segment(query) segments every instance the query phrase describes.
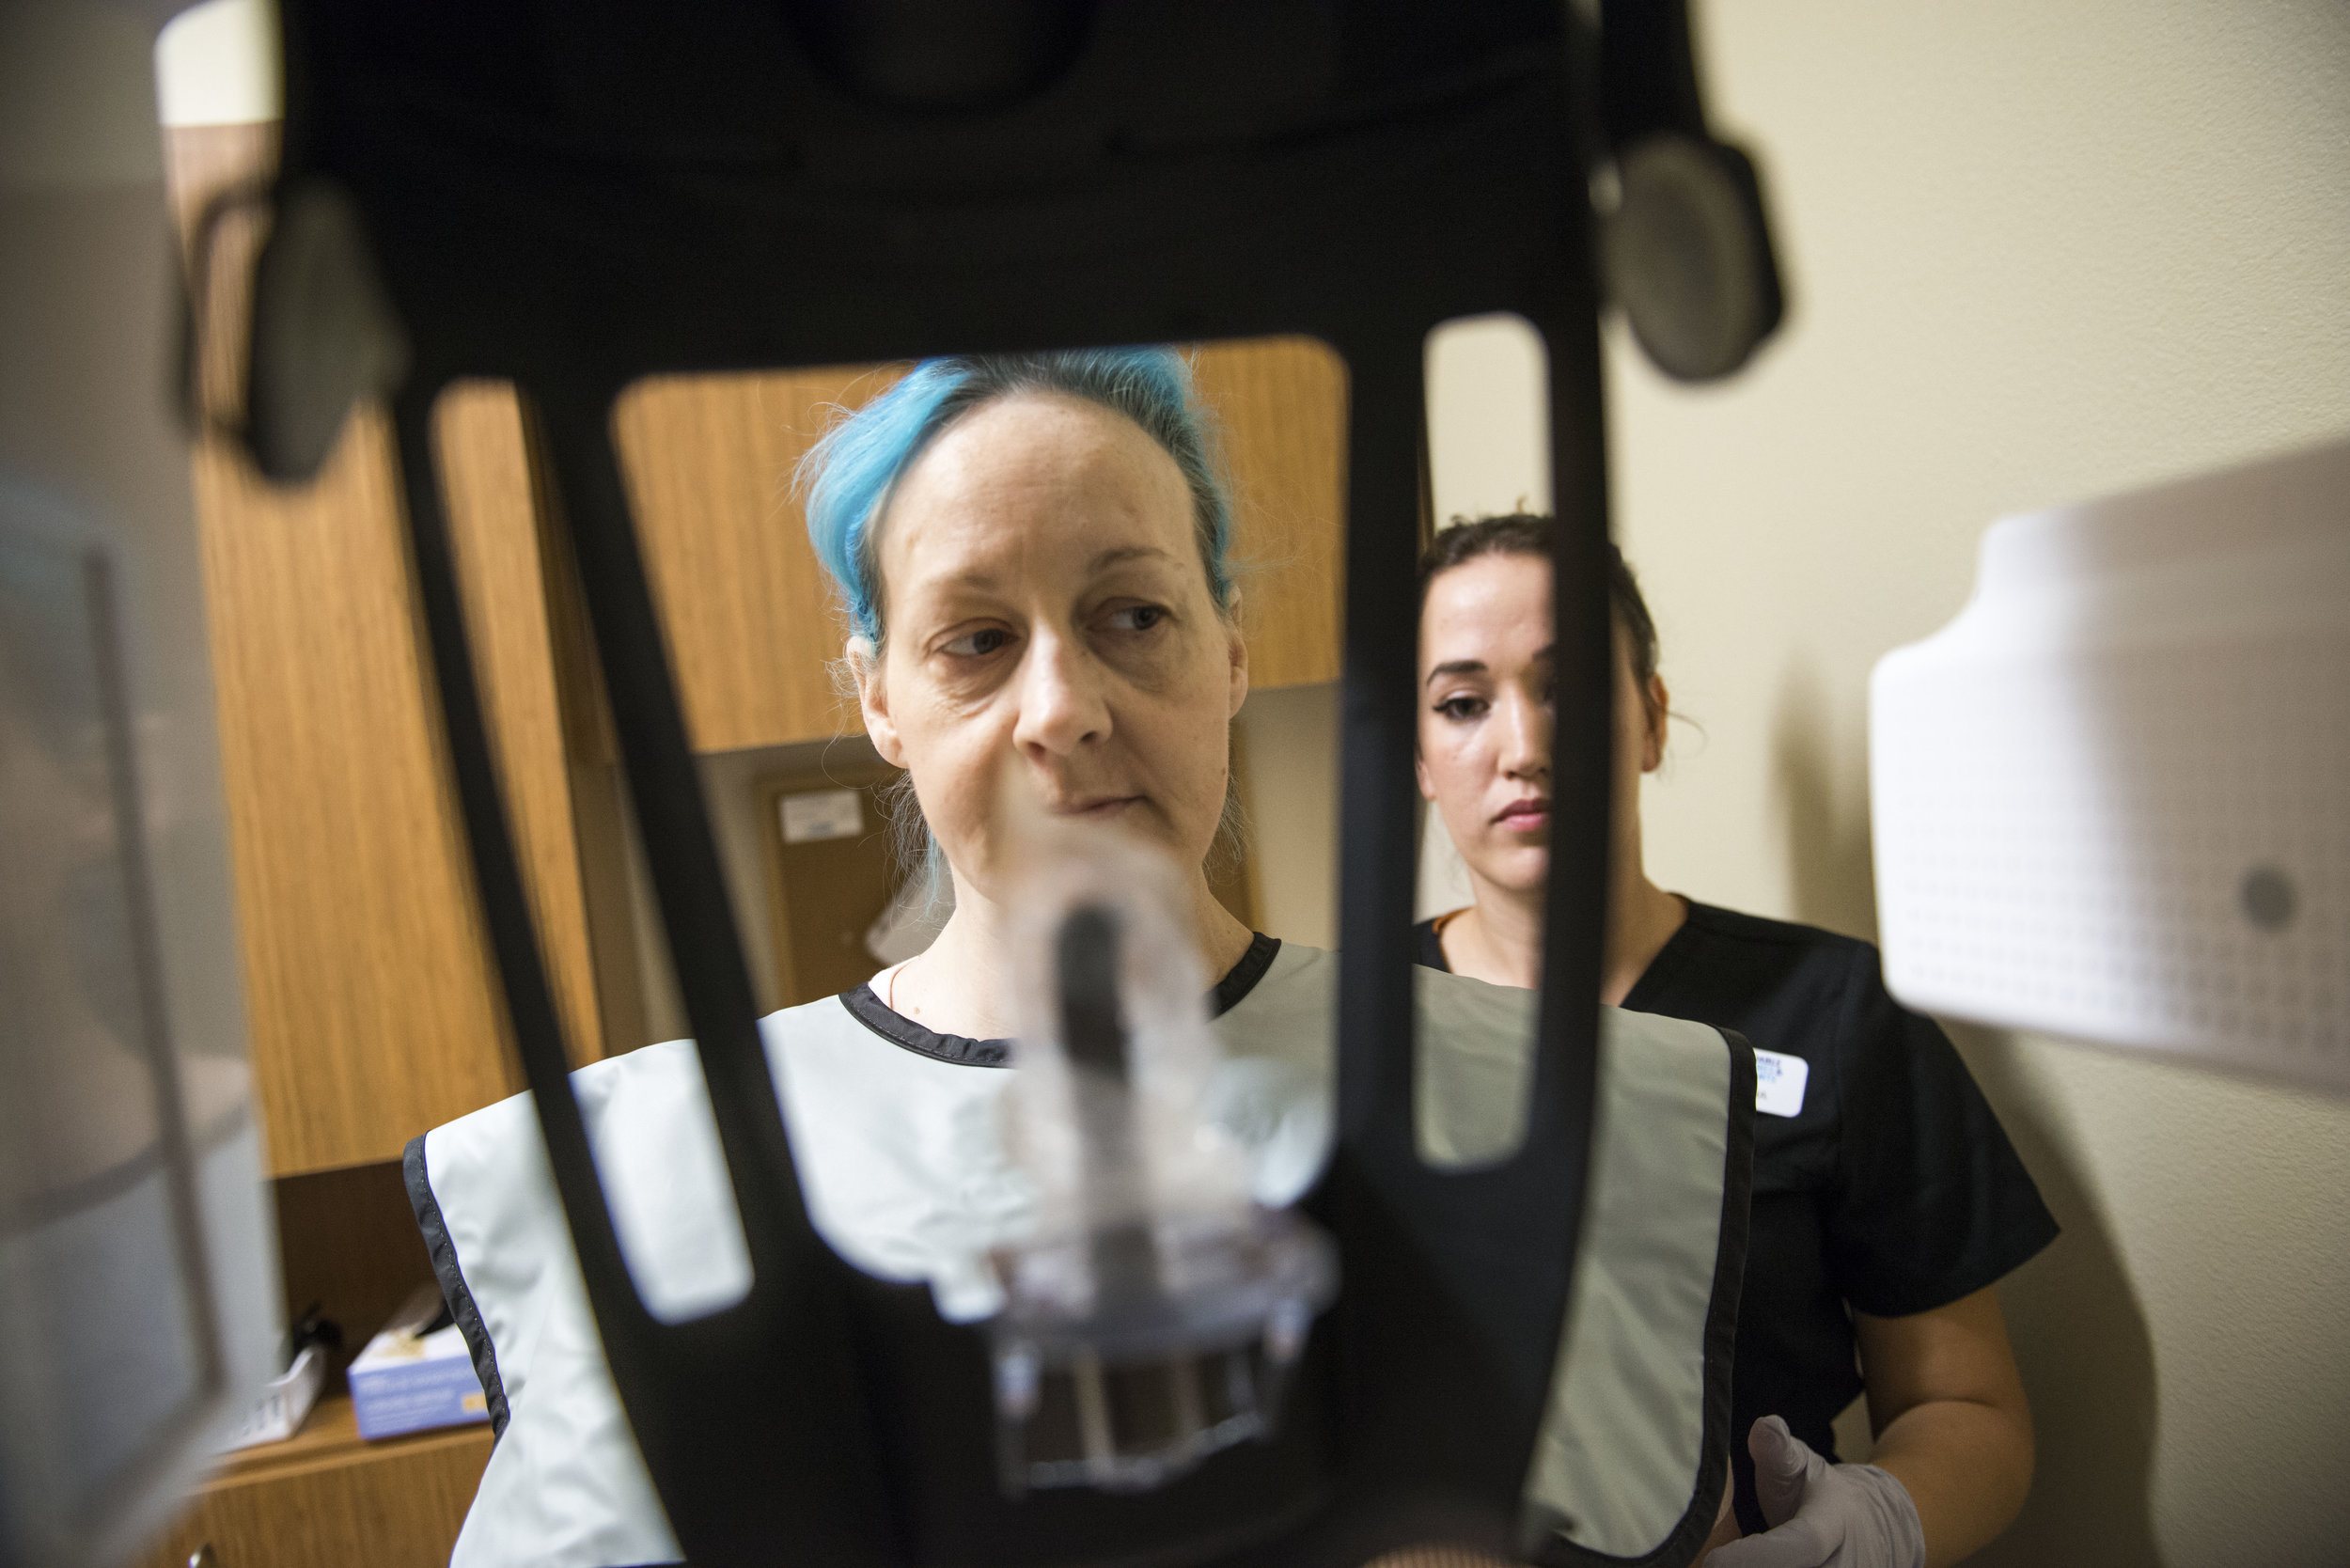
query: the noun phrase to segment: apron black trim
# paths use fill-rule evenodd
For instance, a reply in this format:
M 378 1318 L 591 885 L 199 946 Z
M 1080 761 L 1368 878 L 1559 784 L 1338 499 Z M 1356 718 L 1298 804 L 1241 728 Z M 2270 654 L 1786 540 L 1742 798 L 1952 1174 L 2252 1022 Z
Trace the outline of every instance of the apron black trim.
M 1248 949 L 1210 993 L 1211 1017 L 1221 1017 L 1247 996 L 1267 972 L 1278 953 L 1281 942 L 1262 933 L 1254 933 Z
M 889 1009 L 867 983 L 841 994 L 839 999 L 850 1014 L 872 1032 L 903 1048 L 932 1058 L 961 1065 L 995 1068 L 1010 1066 L 1010 1041 L 980 1039 L 932 1032 Z
M 850 1014 L 878 1036 L 915 1053 L 958 1065 L 996 1068 L 1009 1067 L 1012 1043 L 1007 1040 L 985 1040 L 932 1032 L 887 1007 L 868 982 L 839 995 L 839 1001 Z M 1210 993 L 1211 1017 L 1220 1017 L 1246 998 L 1269 970 L 1281 947 L 1279 939 L 1254 933 L 1248 949 Z
M 510 1416 L 492 1341 L 463 1275 L 431 1183 L 426 1155 L 426 1136 L 417 1136 L 406 1145 L 402 1161 L 404 1184 L 446 1307 L 462 1334 L 485 1396 L 494 1435 L 502 1436 Z

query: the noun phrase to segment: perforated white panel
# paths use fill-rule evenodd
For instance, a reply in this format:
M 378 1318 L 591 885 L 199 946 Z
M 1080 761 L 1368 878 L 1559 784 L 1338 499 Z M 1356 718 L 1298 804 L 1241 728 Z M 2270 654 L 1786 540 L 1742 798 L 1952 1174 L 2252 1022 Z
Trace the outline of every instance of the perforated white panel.
M 1883 659 L 1872 679 L 1872 779 L 1879 909 L 1889 984 L 1913 1008 L 2138 1047 L 2168 1050 L 2350 1090 L 2350 445 L 2117 500 L 2000 522 L 1985 537 L 1976 597 L 1943 633 Z

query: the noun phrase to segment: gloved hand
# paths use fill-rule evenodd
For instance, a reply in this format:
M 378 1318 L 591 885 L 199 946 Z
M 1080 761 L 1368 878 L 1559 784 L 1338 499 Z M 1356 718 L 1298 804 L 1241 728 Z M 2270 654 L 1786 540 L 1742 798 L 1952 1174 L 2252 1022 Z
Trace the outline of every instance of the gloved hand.
M 1757 1497 L 1770 1529 L 1717 1548 L 1705 1559 L 1703 1568 L 1924 1568 L 1925 1555 L 1921 1526 L 1913 1502 L 1900 1482 L 1874 1466 L 1830 1464 L 1792 1434 L 1781 1417 L 1768 1416 L 1753 1423 L 1747 1445 L 1755 1464 Z

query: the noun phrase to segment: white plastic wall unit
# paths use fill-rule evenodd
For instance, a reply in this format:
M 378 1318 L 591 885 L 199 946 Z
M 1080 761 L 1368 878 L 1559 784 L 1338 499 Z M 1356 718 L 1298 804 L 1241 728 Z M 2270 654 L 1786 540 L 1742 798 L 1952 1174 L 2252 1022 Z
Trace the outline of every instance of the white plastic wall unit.
M 1943 631 L 1881 659 L 1870 682 L 1871 766 L 1876 884 L 1888 981 L 1904 1004 L 1924 1011 L 2191 1058 L 2335 1090 L 2350 1090 L 2350 442 L 2122 497 L 1998 521 L 1984 535 L 1973 598 Z

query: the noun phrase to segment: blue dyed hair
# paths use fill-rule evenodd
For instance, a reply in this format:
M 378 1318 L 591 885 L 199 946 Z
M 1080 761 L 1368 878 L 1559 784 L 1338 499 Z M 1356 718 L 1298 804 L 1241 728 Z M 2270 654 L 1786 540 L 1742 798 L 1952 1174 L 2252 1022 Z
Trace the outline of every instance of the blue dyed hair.
M 1154 439 L 1178 464 L 1192 496 L 1195 538 L 1214 604 L 1228 612 L 1233 592 L 1228 564 L 1232 511 L 1210 418 L 1196 400 L 1190 367 L 1175 350 L 1152 347 L 944 357 L 923 361 L 895 385 L 832 428 L 801 461 L 795 480 L 806 499 L 807 527 L 817 556 L 840 590 L 854 632 L 880 647 L 884 634 L 876 529 L 897 481 L 937 436 L 962 416 L 1002 397 L 1028 393 L 1058 394 L 1087 400 L 1126 416 Z

